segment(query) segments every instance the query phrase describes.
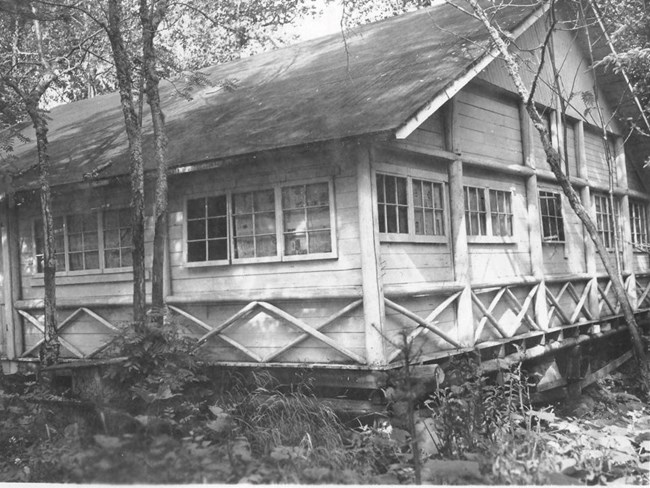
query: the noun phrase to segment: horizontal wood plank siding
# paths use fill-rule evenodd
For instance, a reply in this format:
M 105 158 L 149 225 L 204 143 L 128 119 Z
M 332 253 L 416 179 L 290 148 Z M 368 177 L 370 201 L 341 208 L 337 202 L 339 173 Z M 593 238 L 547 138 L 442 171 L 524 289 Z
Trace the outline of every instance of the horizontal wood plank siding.
M 457 97 L 459 108 L 459 128 L 463 154 L 487 158 L 505 164 L 512 164 L 519 165 L 523 164 L 523 158 L 518 106 L 514 99 L 501 99 L 480 94 L 474 89 L 462 90 Z
M 592 183 L 598 183 L 602 185 L 609 185 L 609 172 L 607 162 L 603 137 L 602 133 L 592 128 L 585 127 L 585 152 L 587 164 L 589 181 Z M 608 139 L 613 154 L 613 143 Z
M 444 128 L 443 118 L 440 111 L 433 114 L 414 131 L 407 139 L 408 142 L 430 147 L 433 147 L 441 149 L 445 149 Z
M 263 165 L 252 164 L 246 167 L 227 170 L 209 171 L 180 176 L 174 183 L 170 192 L 170 256 L 172 283 L 175 297 L 204 291 L 226 289 L 230 291 L 254 289 L 299 289 L 316 285 L 326 288 L 335 288 L 339 286 L 357 286 L 361 284 L 356 197 L 356 185 L 353 165 L 347 165 L 345 159 L 352 156 L 342 154 L 335 158 L 329 158 L 325 155 L 315 154 L 310 157 L 304 156 L 292 159 L 283 159 Z M 289 184 L 293 182 L 324 181 L 333 180 L 335 198 L 338 258 L 280 262 L 221 265 L 187 266 L 183 252 L 183 227 L 185 199 L 189 195 L 215 195 L 228 191 L 270 188 L 274 184 Z

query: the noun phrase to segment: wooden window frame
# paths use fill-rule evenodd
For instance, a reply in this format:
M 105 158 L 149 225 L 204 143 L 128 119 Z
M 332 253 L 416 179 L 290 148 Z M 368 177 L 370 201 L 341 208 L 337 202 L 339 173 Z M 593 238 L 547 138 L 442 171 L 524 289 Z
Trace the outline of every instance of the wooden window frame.
M 63 254 L 65 266 L 65 270 L 56 270 L 57 277 L 123 273 L 132 271 L 132 266 L 118 267 L 106 267 L 105 259 L 104 230 L 104 211 L 118 211 L 124 209 L 121 207 L 117 207 L 84 214 L 82 213 L 71 213 L 62 215 L 58 214 L 53 216 L 54 219 L 63 218 L 63 250 L 57 250 L 57 254 Z M 68 219 L 80 215 L 94 215 L 97 220 L 97 236 L 98 242 L 97 247 L 99 267 L 88 269 L 70 270 L 70 257 L 68 223 Z M 39 216 L 31 221 L 32 243 L 32 253 L 34 261 L 34 271 L 33 276 L 36 278 L 42 278 L 44 273 L 38 271 L 38 256 L 43 255 L 37 253 L 36 241 L 37 236 L 41 229 L 37 229 L 37 223 L 43 221 Z
M 381 242 L 421 243 L 448 244 L 449 238 L 449 220 L 448 190 L 446 182 L 427 172 L 410 168 L 403 171 L 388 165 L 378 164 L 373 171 L 372 180 L 375 210 L 378 210 L 381 204 L 378 199 L 379 195 L 376 178 L 380 175 L 406 179 L 406 200 L 408 233 L 397 233 L 381 232 L 377 227 L 377 232 Z M 443 231 L 442 235 L 417 234 L 415 230 L 415 205 L 413 195 L 413 180 L 439 185 L 442 193 L 442 219 Z
M 630 226 L 631 232 L 631 240 L 634 252 L 648 252 L 648 247 L 650 244 L 649 223 L 648 216 L 648 202 L 643 200 L 630 198 L 629 203 Z
M 463 199 L 464 207 L 467 200 L 467 191 L 474 190 L 483 193 L 483 197 L 485 204 L 485 222 L 486 234 L 471 234 L 467 231 L 467 241 L 471 244 L 511 244 L 515 242 L 515 227 L 514 200 L 513 191 L 510 189 L 505 189 L 478 186 L 474 185 L 463 185 Z M 512 230 L 512 234 L 503 236 L 494 234 L 492 222 L 494 215 L 500 215 L 502 214 L 493 212 L 490 198 L 491 192 L 496 192 L 507 195 L 509 198 L 510 213 L 505 214 L 510 216 L 510 223 Z M 468 226 L 467 221 L 469 212 L 466 207 L 464 210 L 466 222 L 466 231 Z
M 332 178 L 321 178 L 317 179 L 301 180 L 264 186 L 244 187 L 233 190 L 198 194 L 186 197 L 184 201 L 183 214 L 183 225 L 182 248 L 184 266 L 189 268 L 219 266 L 229 266 L 243 264 L 252 264 L 301 261 L 307 261 L 338 258 L 337 240 L 337 228 L 334 183 Z M 284 240 L 284 227 L 282 201 L 282 189 L 321 183 L 327 183 L 328 187 L 330 232 L 330 241 L 331 251 L 322 253 L 310 253 L 290 255 L 285 255 Z M 276 241 L 276 254 L 271 256 L 234 258 L 233 205 L 233 195 L 267 191 L 272 189 L 274 194 L 275 229 Z M 188 221 L 187 217 L 188 202 L 194 199 L 218 196 L 226 196 L 227 213 L 226 217 L 227 227 L 227 258 L 219 260 L 193 261 L 188 261 Z
M 538 192 L 538 198 L 540 225 L 540 235 L 543 244 L 554 245 L 566 245 L 566 234 L 563 204 L 564 200 L 562 193 L 553 190 L 545 189 L 540 189 Z M 543 198 L 550 199 L 552 196 L 558 206 L 559 215 L 545 215 L 542 203 Z M 553 227 L 557 228 L 558 232 L 557 238 L 553 238 L 553 236 L 545 236 L 545 231 L 544 220 L 549 219 L 554 223 Z
M 611 208 L 609 195 L 602 193 L 593 193 L 593 203 L 594 213 L 596 217 L 595 222 L 597 230 L 606 248 L 613 251 L 615 248 L 616 233 L 615 228 L 619 219 L 616 218 L 616 214 L 619 210 L 620 205 L 617 198 L 614 201 L 614 209 Z M 598 201 L 605 202 L 605 212 L 599 211 L 597 203 Z M 603 218 L 607 218 L 610 225 L 610 229 L 604 229 L 603 225 Z

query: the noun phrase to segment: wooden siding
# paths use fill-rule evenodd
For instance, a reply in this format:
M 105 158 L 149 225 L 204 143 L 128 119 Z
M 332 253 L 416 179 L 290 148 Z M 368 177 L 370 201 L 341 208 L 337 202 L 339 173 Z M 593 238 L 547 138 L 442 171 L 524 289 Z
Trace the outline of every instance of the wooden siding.
M 575 33 L 559 29 L 555 31 L 553 37 L 553 46 L 555 54 L 555 63 L 559 70 L 562 81 L 561 91 L 567 99 L 571 96 L 571 102 L 567 109 L 567 115 L 581 120 L 587 112 L 587 123 L 597 126 L 603 126 L 595 110 L 586 104 L 584 99 L 589 99 L 589 94 L 593 95 L 593 88 L 596 84 L 592 73 L 589 69 L 590 63 L 588 56 L 575 41 Z M 546 35 L 545 19 L 543 18 L 524 33 L 516 42 L 520 50 L 517 54 L 524 62 L 520 64 L 522 77 L 526 85 L 530 87 L 535 76 L 540 55 L 539 49 Z M 537 86 L 535 99 L 539 104 L 556 109 L 558 108 L 552 68 L 548 56 Z M 516 88 L 511 80 L 503 60 L 498 58 L 476 77 L 502 88 L 516 94 Z M 622 133 L 612 115 L 612 109 L 602 104 L 603 120 L 610 122 L 609 129 L 616 133 Z M 602 101 L 607 99 L 601 89 L 598 99 Z
M 439 110 L 432 115 L 416 129 L 413 132 L 407 139 L 408 142 L 425 146 L 443 149 L 445 145 L 444 132 L 444 125 L 442 111 Z
M 588 177 L 591 183 L 598 183 L 602 185 L 609 185 L 609 172 L 606 155 L 604 141 L 602 132 L 590 127 L 585 127 L 585 153 L 587 165 Z M 614 146 L 612 140 L 608 138 L 608 143 L 610 147 L 610 154 L 615 155 Z
M 335 288 L 342 286 L 353 286 L 361 284 L 355 173 L 343 155 L 338 159 L 330 159 L 325 155 L 316 155 L 312 159 L 306 156 L 293 160 L 279 158 L 276 163 L 261 166 L 253 164 L 247 167 L 230 170 L 214 170 L 179 176 L 170 187 L 169 211 L 170 219 L 169 233 L 172 286 L 174 296 L 186 296 L 198 293 L 222 290 L 228 290 L 235 293 L 239 290 L 299 290 L 306 287 Z M 220 265 L 201 265 L 197 263 L 187 266 L 183 252 L 183 226 L 185 199 L 191 195 L 216 195 L 229 190 L 243 189 L 247 190 L 271 188 L 275 184 L 289 184 L 293 182 L 324 181 L 333 180 L 338 244 L 338 259 L 307 259 L 299 261 Z
M 528 227 L 526 204 L 526 190 L 524 181 L 515 177 L 490 173 L 484 170 L 469 169 L 465 170 L 465 184 L 481 188 L 486 188 L 511 192 L 511 197 L 513 217 L 513 235 L 507 238 L 507 242 L 501 242 L 497 239 L 469 236 L 470 273 L 472 283 L 484 283 L 510 277 L 527 276 L 531 274 L 530 250 L 528 238 Z
M 518 105 L 514 99 L 502 98 L 480 94 L 475 87 L 461 91 L 457 96 L 457 101 L 459 105 L 459 119 L 458 123 L 463 154 L 489 159 L 502 164 L 509 164 L 522 165 L 523 161 L 521 134 Z
M 549 191 L 561 194 L 562 204 L 562 213 L 564 224 L 565 242 L 543 242 L 543 251 L 544 259 L 543 263 L 545 275 L 562 275 L 575 274 L 587 272 L 585 257 L 585 235 L 582 223 L 570 206 L 560 187 L 556 185 L 544 183 L 539 186 L 539 191 Z

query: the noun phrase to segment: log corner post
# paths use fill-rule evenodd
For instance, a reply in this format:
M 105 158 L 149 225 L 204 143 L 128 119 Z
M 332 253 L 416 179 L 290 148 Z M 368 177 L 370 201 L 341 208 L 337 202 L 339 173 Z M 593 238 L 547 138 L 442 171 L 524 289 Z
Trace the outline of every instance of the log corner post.
M 10 361 L 19 357 L 23 350 L 23 334 L 21 326 L 22 321 L 14 307 L 14 301 L 21 299 L 20 264 L 20 251 L 18 225 L 16 210 L 13 200 L 13 193 L 4 193 L 0 205 L 0 234 L 2 258 L 4 311 L 3 317 L 4 339 L 2 354 Z
M 450 214 L 454 279 L 464 287 L 457 301 L 456 316 L 457 339 L 462 346 L 471 347 L 475 344 L 474 325 L 470 271 L 470 261 L 465 220 L 463 174 L 463 165 L 461 157 L 461 145 L 459 129 L 458 105 L 454 97 L 447 102 L 444 114 L 445 124 L 445 143 L 448 150 L 458 155 L 457 159 L 450 163 L 448 171 L 448 180 L 450 199 Z
M 371 163 L 373 159 L 373 148 L 366 146 L 360 146 L 356 153 L 357 185 L 361 266 L 365 331 L 366 360 L 369 365 L 381 365 L 386 363 L 386 359 L 384 343 L 384 332 L 385 310 L 382 279 L 380 273 L 380 247 L 378 234 L 377 217 L 373 187 Z

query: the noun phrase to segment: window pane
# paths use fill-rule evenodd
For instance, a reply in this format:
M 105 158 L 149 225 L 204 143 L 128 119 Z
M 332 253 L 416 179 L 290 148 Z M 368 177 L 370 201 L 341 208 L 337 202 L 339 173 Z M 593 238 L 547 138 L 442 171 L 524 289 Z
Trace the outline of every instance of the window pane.
M 85 250 L 94 249 L 98 249 L 98 234 L 95 232 L 88 232 L 83 234 L 84 240 L 84 248 Z
M 412 184 L 413 192 L 413 205 L 417 207 L 417 206 L 422 207 L 423 205 L 422 190 L 421 182 L 417 180 L 413 180 L 413 186 Z
M 423 187 L 424 205 L 424 206 L 428 208 L 432 208 L 433 206 L 433 187 L 431 183 L 425 183 Z
M 104 246 L 107 248 L 119 248 L 121 243 L 120 234 L 120 230 L 104 230 Z
M 262 236 L 256 238 L 256 247 L 257 257 L 274 256 L 277 254 L 277 248 L 276 239 L 275 235 L 271 236 Z
M 85 253 L 84 258 L 85 256 L 85 269 L 99 269 L 99 253 L 96 251 L 92 252 L 89 252 Z
M 398 206 L 399 216 L 399 232 L 402 233 L 408 233 L 408 224 L 407 207 L 404 207 L 400 206 L 399 208 Z
M 74 271 L 75 270 L 82 270 L 83 268 L 83 253 L 70 253 L 69 258 L 70 270 Z
M 242 215 L 240 216 L 235 216 L 234 218 L 235 236 L 242 236 L 253 235 L 253 215 Z
M 377 177 L 377 184 L 378 202 L 381 203 L 386 203 L 385 192 L 384 183 L 385 185 L 385 181 L 384 175 L 378 174 Z
M 295 255 L 306 254 L 308 251 L 306 234 L 292 234 L 288 235 L 285 235 L 285 255 Z
M 425 234 L 424 214 L 424 210 L 420 209 L 415 209 L 414 213 L 414 217 L 415 233 L 419 235 Z
M 322 253 L 331 252 L 331 236 L 329 230 L 324 232 L 318 232 L 310 233 L 309 238 L 309 253 Z
M 425 226 L 424 233 L 428 235 L 434 235 L 434 222 L 433 211 L 425 211 Z
M 250 258 L 255 257 L 255 243 L 253 237 L 245 237 L 239 238 L 239 237 L 235 239 L 235 258 Z
M 132 256 L 132 251 L 130 248 L 122 251 L 122 266 L 127 267 L 129 267 L 133 265 Z
M 227 239 L 218 239 L 214 240 L 208 240 L 208 260 L 222 260 L 227 258 Z
M 307 185 L 307 206 L 323 206 L 329 204 L 329 187 L 328 183 L 319 183 L 317 184 L 313 184 Z
M 393 204 L 397 203 L 396 194 L 397 193 L 396 188 L 396 184 L 395 177 L 385 176 L 386 198 L 386 203 Z
M 394 206 L 386 206 L 387 232 L 390 233 L 398 233 L 397 212 L 397 208 Z
M 275 213 L 260 213 L 255 215 L 255 234 L 268 234 L 275 233 Z
M 305 188 L 304 184 L 303 185 L 285 188 L 282 189 L 282 203 L 283 209 L 290 209 L 301 208 L 305 206 Z
M 310 230 L 328 229 L 330 225 L 330 216 L 329 207 L 324 208 L 308 209 L 307 212 L 307 228 Z
M 121 267 L 120 254 L 119 250 L 109 250 L 105 252 L 105 263 L 106 267 L 111 268 Z
M 295 210 L 291 211 L 284 211 L 284 232 L 304 232 L 306 229 L 305 214 L 304 210 Z
M 220 217 L 218 218 L 211 218 L 207 220 L 208 232 L 208 238 L 227 237 L 227 232 L 226 217 Z
M 70 252 L 83 251 L 83 239 L 82 234 L 73 234 L 69 236 L 69 238 L 68 243 Z
M 205 198 L 197 199 L 188 200 L 187 205 L 187 219 L 194 219 L 201 218 L 205 217 Z
M 194 240 L 205 239 L 206 237 L 205 220 L 197 220 L 195 221 L 188 221 L 187 224 L 188 236 L 188 240 Z
M 206 246 L 205 241 L 200 241 L 196 242 L 188 242 L 188 258 L 187 258 L 189 262 L 206 261 Z
M 407 203 L 406 178 L 396 178 L 397 196 L 397 202 L 401 205 L 406 205 Z
M 120 218 L 119 220 L 119 215 L 118 211 L 112 210 L 108 210 L 104 212 L 103 218 L 103 222 L 104 228 L 119 228 Z

